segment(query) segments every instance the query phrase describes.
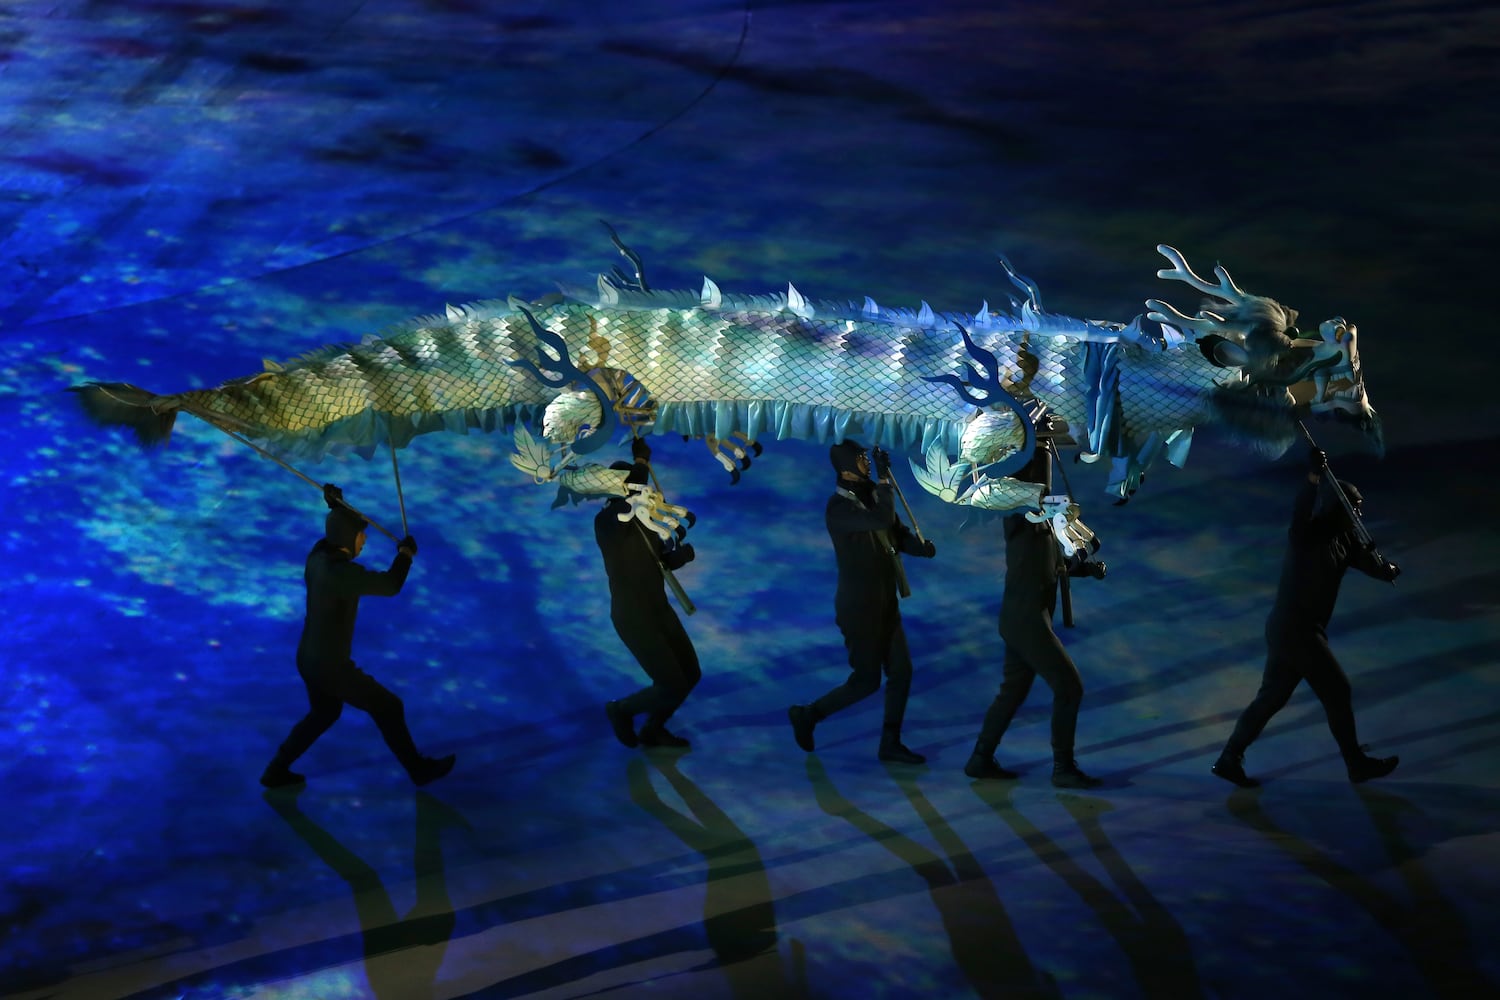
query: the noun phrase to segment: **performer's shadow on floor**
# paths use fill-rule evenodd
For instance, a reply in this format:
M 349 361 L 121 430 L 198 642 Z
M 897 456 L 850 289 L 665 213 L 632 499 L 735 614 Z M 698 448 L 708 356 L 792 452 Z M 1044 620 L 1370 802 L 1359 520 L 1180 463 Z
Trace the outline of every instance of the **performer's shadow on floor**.
M 386 1000 L 418 1000 L 433 996 L 437 976 L 457 920 L 448 895 L 440 840 L 441 830 L 449 825 L 469 829 L 467 821 L 449 806 L 425 792 L 415 792 L 414 874 L 417 900 L 406 916 L 399 916 L 376 870 L 303 813 L 297 801 L 303 786 L 264 792 L 264 799 L 310 849 L 349 885 L 360 925 L 366 974 L 373 995 Z
M 816 755 L 807 755 L 805 767 L 819 807 L 827 814 L 844 820 L 905 863 L 925 882 L 948 935 L 953 958 L 977 995 L 1025 998 L 1057 997 L 1061 994 L 1052 978 L 1033 967 L 993 884 L 972 852 L 920 790 L 914 780 L 895 767 L 887 768 L 942 848 L 945 857 L 941 857 L 889 825 L 858 809 L 837 790 Z
M 1424 852 L 1413 849 L 1399 828 L 1403 813 L 1422 813 L 1420 808 L 1397 794 L 1381 789 L 1359 786 L 1354 791 L 1368 813 L 1387 855 L 1407 888 L 1407 900 L 1381 887 L 1377 881 L 1335 860 L 1334 853 L 1282 829 L 1266 814 L 1260 789 L 1237 789 L 1228 796 L 1226 806 L 1230 814 L 1256 831 L 1303 868 L 1358 905 L 1409 953 L 1414 968 L 1426 979 L 1434 996 L 1460 998 L 1495 995 L 1498 987 L 1479 967 L 1462 912 L 1444 896 L 1419 859 Z
M 1125 897 L 1124 901 L 1019 812 L 1010 799 L 1015 782 L 974 782 L 973 790 L 1032 852 L 1067 884 L 1097 915 L 1100 925 L 1116 940 L 1131 966 L 1143 996 L 1175 1000 L 1205 996 L 1193 957 L 1190 940 L 1179 923 L 1136 875 L 1105 834 L 1100 817 L 1114 807 L 1096 795 L 1084 796 L 1058 792 L 1057 800 L 1078 824 L 1093 855 Z
M 654 753 L 631 759 L 626 772 L 631 800 L 706 862 L 703 932 L 717 965 L 723 969 L 733 995 L 748 998 L 807 996 L 805 958 L 799 945 L 793 944 L 793 971 L 787 975 L 777 949 L 778 933 L 772 889 L 759 852 L 748 836 L 706 795 L 677 769 L 679 755 Z M 652 782 L 648 764 L 664 778 L 688 809 L 690 816 L 664 803 Z

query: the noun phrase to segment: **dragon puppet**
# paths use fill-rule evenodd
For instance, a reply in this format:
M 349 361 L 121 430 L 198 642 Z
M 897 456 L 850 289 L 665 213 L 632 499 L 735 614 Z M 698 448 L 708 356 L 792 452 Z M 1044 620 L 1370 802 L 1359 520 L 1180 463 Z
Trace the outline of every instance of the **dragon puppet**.
M 917 482 L 944 501 L 973 509 L 1044 511 L 1041 486 L 1013 478 L 1038 445 L 1038 428 L 1067 422 L 1086 461 L 1110 460 L 1107 491 L 1122 501 L 1135 492 L 1145 471 L 1160 458 L 1181 466 L 1196 427 L 1217 421 L 1267 455 L 1278 455 L 1295 441 L 1299 419 L 1313 412 L 1355 421 L 1379 448 L 1380 426 L 1362 383 L 1354 326 L 1338 317 L 1322 322 L 1314 336 L 1297 332 L 1295 311 L 1239 288 L 1221 266 L 1207 282 L 1170 246 L 1156 248 L 1172 264 L 1157 276 L 1185 283 L 1210 298 L 1191 316 L 1156 298 L 1129 324 L 1075 319 L 1043 311 L 1037 286 L 1000 259 L 1021 296 L 1009 312 L 941 313 L 922 303 L 920 310 L 810 300 L 789 285 L 785 293 L 734 297 L 705 278 L 700 292 L 652 290 L 635 255 L 610 231 L 618 249 L 637 266 L 633 276 L 616 268 L 590 288 L 566 288 L 539 301 L 487 300 L 416 318 L 356 345 L 329 346 L 212 388 L 162 396 L 126 383 L 90 382 L 72 388 L 96 422 L 131 427 L 144 445 L 165 442 L 180 411 L 290 458 L 316 460 L 331 450 L 397 449 L 426 432 L 508 429 L 516 436 L 515 466 L 568 495 L 629 495 L 642 520 L 665 534 L 682 514 L 653 491 L 627 488 L 623 472 L 579 460 L 621 430 L 700 438 L 735 477 L 762 436 L 832 442 L 853 436 L 909 457 Z

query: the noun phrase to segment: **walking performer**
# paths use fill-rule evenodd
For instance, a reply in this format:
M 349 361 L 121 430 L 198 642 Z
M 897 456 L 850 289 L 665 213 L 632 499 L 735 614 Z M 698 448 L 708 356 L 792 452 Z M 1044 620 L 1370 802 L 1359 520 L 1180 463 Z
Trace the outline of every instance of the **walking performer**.
M 1349 781 L 1358 783 L 1389 775 L 1399 763 L 1399 757 L 1370 757 L 1358 742 L 1350 683 L 1328 644 L 1326 628 L 1334 609 L 1343 575 L 1350 567 L 1381 581 L 1394 582 L 1401 568 L 1381 555 L 1361 521 L 1362 496 L 1354 484 L 1331 478 L 1325 452 L 1312 443 L 1309 470 L 1293 510 L 1278 589 L 1266 626 L 1267 655 L 1260 689 L 1241 715 L 1211 772 L 1240 787 L 1256 787 L 1260 781 L 1245 774 L 1243 756 L 1273 716 L 1285 706 L 1299 683 L 1305 679 L 1323 706 L 1329 726 L 1346 765 Z
M 836 474 L 836 489 L 826 505 L 825 520 L 839 569 L 834 614 L 847 649 L 851 671 L 847 680 L 810 704 L 794 704 L 787 710 L 797 745 L 807 752 L 815 750 L 814 727 L 821 721 L 874 693 L 880 687 L 882 670 L 886 678 L 885 709 L 878 756 L 881 761 L 922 764 L 926 758 L 903 745 L 900 736 L 913 673 L 897 597 L 910 594 L 899 553 L 932 559 L 937 552 L 933 542 L 913 533 L 898 517 L 893 504 L 897 490 L 885 450 L 874 450 L 878 482 L 870 478 L 871 465 L 864 446 L 848 438 L 830 448 L 830 459 Z
M 631 500 L 612 496 L 594 518 L 594 535 L 602 556 L 611 598 L 611 620 L 616 632 L 653 683 L 626 697 L 606 703 L 606 713 L 617 739 L 624 745 L 688 749 L 690 741 L 667 730 L 666 724 L 702 677 L 698 656 L 683 625 L 667 599 L 664 587 L 669 584 L 689 615 L 694 610 L 672 573 L 696 558 L 693 546 L 682 541 L 686 530 L 670 533 L 670 546 L 653 530 L 647 530 Z M 615 462 L 610 468 L 628 470 L 626 484 L 639 496 L 650 484 L 650 447 L 642 437 L 634 437 L 631 443 L 633 463 Z M 644 713 L 646 720 L 638 734 L 635 729 L 634 718 Z
M 361 596 L 394 596 L 401 591 L 417 551 L 415 539 L 408 533 L 398 544 L 396 555 L 386 572 L 372 571 L 355 561 L 364 548 L 369 521 L 344 502 L 341 489 L 330 484 L 323 487 L 329 510 L 325 522 L 325 536 L 313 545 L 305 565 L 306 613 L 295 660 L 309 699 L 309 712 L 296 723 L 261 776 L 261 785 L 272 788 L 304 784 L 305 777 L 289 769 L 339 718 L 346 704 L 370 714 L 388 746 L 416 785 L 426 785 L 449 773 L 455 763 L 455 755 L 433 758 L 420 755 L 407 726 L 402 699 L 357 667 L 352 657 L 352 640 Z
M 1095 788 L 1103 782 L 1081 770 L 1074 757 L 1076 726 L 1084 690 L 1080 673 L 1053 628 L 1060 577 L 1072 570 L 1073 575 L 1103 577 L 1105 566 L 1090 559 L 1098 544 L 1087 529 L 1064 513 L 1045 518 L 1018 511 L 1003 518 L 1003 531 L 1006 542 L 1006 573 L 999 615 L 999 632 L 1005 646 L 1000 689 L 985 713 L 977 741 L 963 772 L 972 779 L 1015 779 L 1019 773 L 1000 766 L 993 753 L 1039 675 L 1053 695 L 1050 736 L 1053 760 L 1052 783 L 1055 787 L 1080 789 Z M 1051 470 L 1054 453 L 1051 438 L 1039 445 L 1029 463 L 1015 478 L 1043 486 L 1043 511 L 1052 499 Z M 1068 554 L 1076 566 L 1065 565 L 1060 543 L 1065 537 L 1074 551 Z M 1046 437 L 1052 430 L 1050 419 L 1043 416 L 1039 422 L 1039 437 Z M 1058 517 L 1065 530 L 1060 536 Z

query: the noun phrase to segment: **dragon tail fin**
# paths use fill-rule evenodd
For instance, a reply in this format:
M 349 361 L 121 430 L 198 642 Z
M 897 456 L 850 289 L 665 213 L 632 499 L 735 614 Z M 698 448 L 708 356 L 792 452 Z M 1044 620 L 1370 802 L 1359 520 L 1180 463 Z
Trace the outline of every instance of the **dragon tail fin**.
M 162 406 L 164 398 L 136 386 L 125 383 L 88 382 L 84 384 L 70 387 L 68 391 L 76 393 L 86 415 L 94 422 L 102 426 L 117 426 L 131 429 L 143 447 L 164 445 L 170 437 L 177 411 L 176 406 Z

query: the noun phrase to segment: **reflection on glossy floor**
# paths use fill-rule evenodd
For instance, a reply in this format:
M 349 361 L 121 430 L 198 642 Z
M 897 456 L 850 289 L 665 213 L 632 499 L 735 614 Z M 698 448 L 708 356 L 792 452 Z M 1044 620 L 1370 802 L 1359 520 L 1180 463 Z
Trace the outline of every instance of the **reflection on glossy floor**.
M 1481 996 L 1496 992 L 1500 587 L 1494 564 L 1498 419 L 1484 309 L 1493 252 L 1497 13 L 1465 5 L 1147 3 L 1122 24 L 1117 4 L 575 4 L 25 2 L 0 11 L 0 345 L 0 467 L 7 640 L 0 652 L 0 788 L 11 813 L 0 841 L 0 997 L 1029 997 Z M 510 468 L 508 435 L 425 435 L 400 453 L 406 506 L 422 549 L 405 592 L 361 616 L 356 658 L 400 694 L 422 748 L 459 754 L 455 773 L 421 792 L 407 784 L 367 720 L 351 710 L 298 765 L 311 779 L 301 793 L 262 793 L 254 778 L 303 705 L 294 667 L 303 557 L 321 524 L 317 492 L 188 417 L 166 450 L 148 454 L 83 422 L 61 390 L 84 379 L 130 380 L 161 393 L 208 385 L 456 303 L 585 282 L 617 262 L 600 217 L 643 254 L 656 286 L 763 291 L 967 310 L 1006 295 L 997 250 L 1035 279 L 1050 310 L 1127 322 L 1155 294 L 1162 241 L 1317 320 L 1339 314 L 1359 323 L 1365 377 L 1389 446 L 1378 462 L 1320 426 L 1338 472 L 1361 483 L 1371 530 L 1405 571 L 1396 586 L 1347 579 L 1330 637 L 1353 682 L 1361 738 L 1403 760 L 1389 780 L 1351 786 L 1312 695 L 1303 688 L 1249 754 L 1264 789 L 1235 791 L 1206 770 L 1256 685 L 1298 456 L 1271 461 L 1206 430 L 1184 469 L 1158 468 L 1128 506 L 1110 506 L 1098 467 L 1068 467 L 1111 572 L 1075 587 L 1077 626 L 1061 633 L 1086 680 L 1079 759 L 1107 782 L 1095 793 L 1062 793 L 1048 784 L 1047 692 L 1039 685 L 999 750 L 1019 781 L 970 783 L 960 771 L 1001 671 L 995 623 L 1004 553 L 993 526 L 907 486 L 938 559 L 910 567 L 914 594 L 902 607 L 917 666 L 905 737 L 931 761 L 920 769 L 877 763 L 878 698 L 823 724 L 812 756 L 795 748 L 784 710 L 842 679 L 843 649 L 832 619 L 833 562 L 820 516 L 830 483 L 825 448 L 775 440 L 735 487 L 695 441 L 653 440 L 669 493 L 697 511 L 697 561 L 680 574 L 699 610 L 687 619 L 706 677 L 675 721 L 691 752 L 629 751 L 613 741 L 601 707 L 640 681 L 609 620 L 588 509 L 562 508 Z M 330 458 L 309 470 L 399 524 L 389 467 L 382 456 Z

